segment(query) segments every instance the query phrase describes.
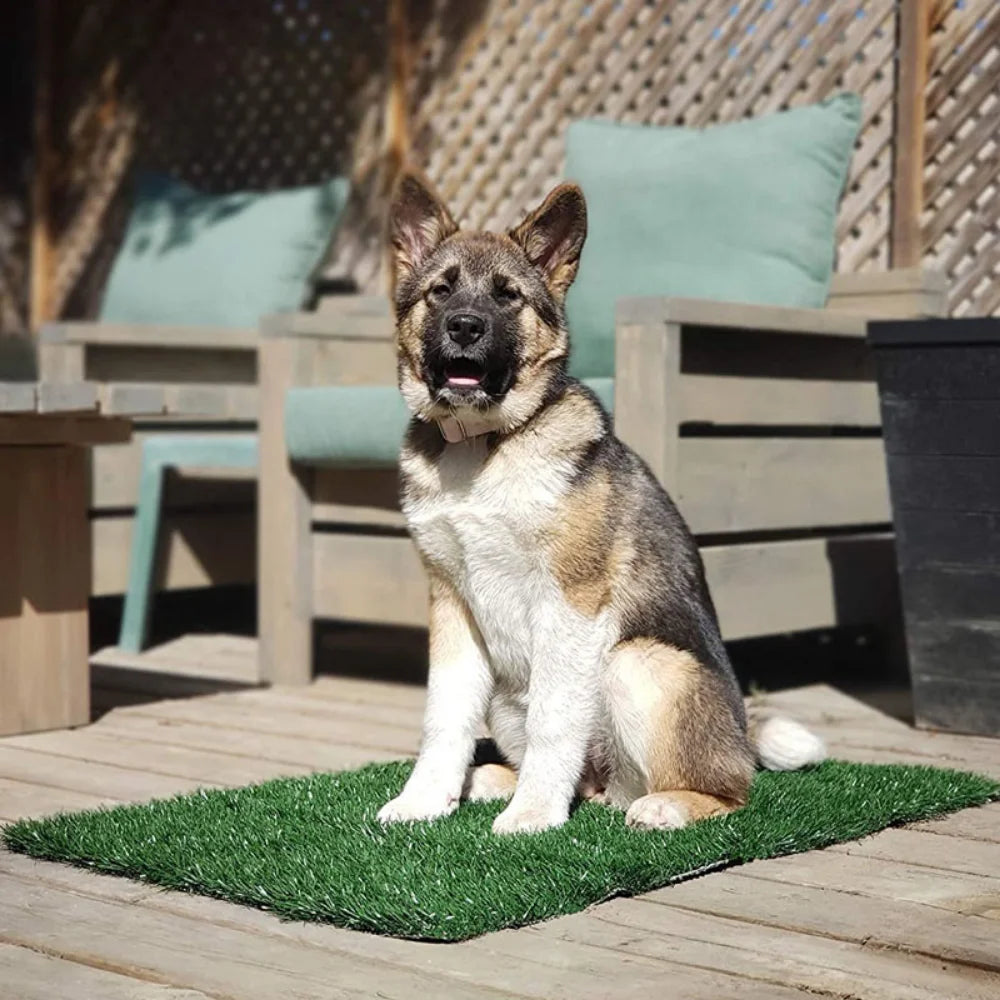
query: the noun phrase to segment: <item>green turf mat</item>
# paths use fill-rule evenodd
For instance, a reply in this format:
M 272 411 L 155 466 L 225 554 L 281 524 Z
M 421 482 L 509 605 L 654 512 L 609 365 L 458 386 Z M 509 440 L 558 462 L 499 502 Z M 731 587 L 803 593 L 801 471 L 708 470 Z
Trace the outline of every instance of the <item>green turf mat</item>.
M 623 813 L 595 804 L 583 804 L 564 827 L 541 834 L 498 838 L 489 827 L 502 804 L 464 804 L 455 815 L 434 822 L 383 828 L 375 818 L 378 808 L 401 788 L 412 766 L 409 762 L 373 765 L 355 771 L 278 780 L 234 790 L 208 790 L 160 801 L 18 822 L 3 829 L 3 841 L 15 851 L 264 908 L 288 918 L 326 922 L 388 935 L 441 940 L 458 940 L 579 910 L 613 896 L 639 893 L 693 876 L 751 860 L 804 851 L 869 834 L 887 826 L 930 817 L 1000 797 L 1000 784 L 983 776 L 925 767 L 857 764 L 830 761 L 808 771 L 758 774 L 748 806 L 739 812 L 671 832 L 638 832 L 625 827 Z

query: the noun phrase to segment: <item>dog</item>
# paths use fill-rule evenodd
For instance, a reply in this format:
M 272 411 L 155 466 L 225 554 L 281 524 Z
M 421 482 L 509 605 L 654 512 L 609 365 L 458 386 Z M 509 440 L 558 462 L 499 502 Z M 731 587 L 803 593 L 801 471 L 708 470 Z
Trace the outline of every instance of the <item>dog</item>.
M 670 829 L 744 806 L 757 765 L 792 770 L 824 759 L 823 744 L 791 719 L 771 718 L 749 733 L 741 694 L 726 652 L 697 546 L 676 507 L 645 464 L 614 436 L 609 417 L 591 391 L 568 374 L 569 338 L 564 312 L 565 296 L 575 276 L 587 231 L 587 207 L 580 187 L 563 183 L 506 235 L 462 230 L 424 177 L 406 171 L 397 184 L 390 211 L 399 387 L 413 416 L 401 452 L 401 504 L 430 583 L 430 671 L 421 750 L 406 787 L 377 814 L 383 823 L 433 819 L 453 812 L 462 800 L 510 799 L 492 826 L 496 834 L 533 833 L 562 825 L 578 797 L 625 809 L 625 823 L 638 829 Z M 485 722 L 506 764 L 472 765 L 476 739 Z

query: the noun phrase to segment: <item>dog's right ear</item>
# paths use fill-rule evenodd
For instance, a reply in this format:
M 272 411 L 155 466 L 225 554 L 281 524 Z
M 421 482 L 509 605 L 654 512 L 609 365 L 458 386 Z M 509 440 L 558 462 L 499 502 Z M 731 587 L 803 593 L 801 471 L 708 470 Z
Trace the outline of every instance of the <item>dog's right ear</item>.
M 396 185 L 389 216 L 389 229 L 394 261 L 396 285 L 418 269 L 438 244 L 458 230 L 457 224 L 427 181 L 411 170 L 407 170 L 401 176 Z

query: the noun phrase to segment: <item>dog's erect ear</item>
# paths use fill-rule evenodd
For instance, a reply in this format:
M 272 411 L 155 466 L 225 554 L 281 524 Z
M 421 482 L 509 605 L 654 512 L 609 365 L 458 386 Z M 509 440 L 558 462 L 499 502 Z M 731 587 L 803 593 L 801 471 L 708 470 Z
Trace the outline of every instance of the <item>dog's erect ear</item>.
M 447 209 L 427 182 L 414 172 L 405 171 L 396 185 L 389 216 L 389 226 L 397 283 L 418 268 L 440 242 L 457 231 L 458 227 Z
M 586 203 L 581 189 L 576 184 L 561 184 L 552 191 L 538 208 L 527 216 L 525 220 L 509 233 L 510 237 L 522 247 L 532 264 L 541 270 L 552 293 L 561 301 L 575 276 L 587 231 L 587 216 Z

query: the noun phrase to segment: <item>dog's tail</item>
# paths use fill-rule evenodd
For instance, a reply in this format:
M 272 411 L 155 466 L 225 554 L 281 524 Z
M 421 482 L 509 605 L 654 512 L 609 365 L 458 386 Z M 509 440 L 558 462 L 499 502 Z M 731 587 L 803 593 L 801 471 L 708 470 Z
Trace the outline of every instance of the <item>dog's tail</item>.
M 783 716 L 757 716 L 751 711 L 749 723 L 749 733 L 759 764 L 765 769 L 775 771 L 789 771 L 820 763 L 827 757 L 827 751 L 823 740 L 800 723 Z

